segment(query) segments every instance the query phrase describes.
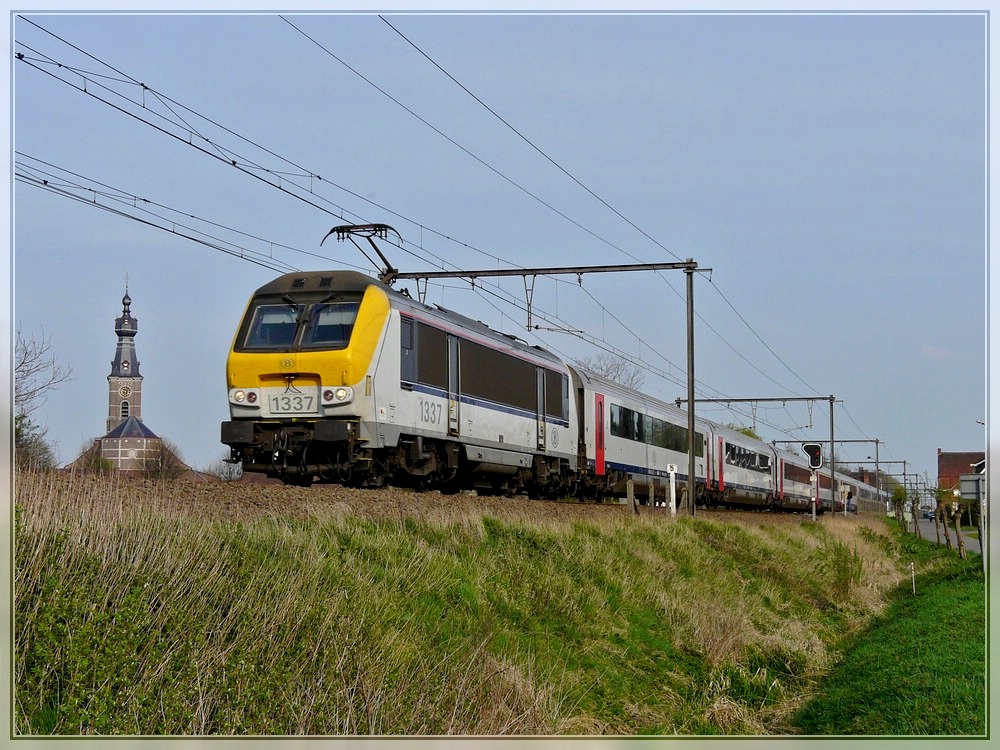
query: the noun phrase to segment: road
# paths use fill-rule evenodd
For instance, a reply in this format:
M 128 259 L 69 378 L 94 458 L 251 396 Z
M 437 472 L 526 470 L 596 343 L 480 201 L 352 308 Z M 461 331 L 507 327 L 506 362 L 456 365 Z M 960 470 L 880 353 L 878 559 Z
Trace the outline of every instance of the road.
M 935 522 L 927 519 L 921 519 L 919 522 L 920 533 L 923 538 L 932 541 L 937 541 L 940 537 L 940 543 L 945 545 L 945 539 L 943 531 L 935 532 Z M 978 538 L 971 536 L 967 533 L 963 533 L 964 543 L 966 551 L 981 554 L 981 544 Z M 954 525 L 950 523 L 949 530 L 953 547 L 957 547 Z

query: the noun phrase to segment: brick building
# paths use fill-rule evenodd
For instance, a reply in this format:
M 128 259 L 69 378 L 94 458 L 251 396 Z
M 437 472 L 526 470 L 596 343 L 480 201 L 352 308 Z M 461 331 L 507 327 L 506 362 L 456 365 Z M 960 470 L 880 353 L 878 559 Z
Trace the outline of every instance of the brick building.
M 985 451 L 959 452 L 946 452 L 938 448 L 938 487 L 943 490 L 953 490 L 959 488 L 961 474 L 982 473 L 985 460 Z

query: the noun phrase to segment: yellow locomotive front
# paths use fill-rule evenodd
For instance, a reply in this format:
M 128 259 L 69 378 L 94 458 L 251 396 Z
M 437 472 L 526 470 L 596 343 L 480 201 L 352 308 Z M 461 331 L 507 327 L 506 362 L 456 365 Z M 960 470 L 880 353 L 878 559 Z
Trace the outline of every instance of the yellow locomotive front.
M 282 479 L 285 483 L 309 485 L 315 477 L 344 479 L 365 457 L 358 428 L 372 410 L 372 364 L 389 317 L 389 300 L 384 287 L 361 273 L 328 271 L 287 274 L 258 289 L 251 298 L 233 342 L 227 362 L 227 382 L 231 421 L 222 422 L 221 441 L 231 448 L 231 461 L 242 462 L 244 470 Z

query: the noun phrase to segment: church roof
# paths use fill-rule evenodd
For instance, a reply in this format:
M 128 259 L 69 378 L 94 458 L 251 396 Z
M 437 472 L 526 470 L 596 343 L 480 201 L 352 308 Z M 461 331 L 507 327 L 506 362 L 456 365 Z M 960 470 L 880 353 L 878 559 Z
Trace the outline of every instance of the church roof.
M 107 438 L 148 438 L 157 439 L 158 437 L 135 416 L 130 416 L 105 436 Z

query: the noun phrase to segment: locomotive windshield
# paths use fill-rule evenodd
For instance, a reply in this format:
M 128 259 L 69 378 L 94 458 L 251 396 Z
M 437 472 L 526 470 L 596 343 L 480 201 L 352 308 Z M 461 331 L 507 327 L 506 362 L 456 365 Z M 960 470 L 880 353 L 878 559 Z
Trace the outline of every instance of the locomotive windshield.
M 360 305 L 360 300 L 340 300 L 332 302 L 323 302 L 312 304 L 299 304 L 291 302 L 275 303 L 258 303 L 250 311 L 241 348 L 245 350 L 285 350 L 294 348 L 345 349 L 348 345 Z
M 297 306 L 285 304 L 283 305 L 260 305 L 254 311 L 253 318 L 245 344 L 249 348 L 288 348 L 293 342 L 296 330 L 299 311 Z
M 301 342 L 303 347 L 317 347 L 338 349 L 345 348 L 349 342 L 359 307 L 359 302 L 338 302 L 336 303 L 314 305 L 309 318 L 309 325 L 304 329 Z

